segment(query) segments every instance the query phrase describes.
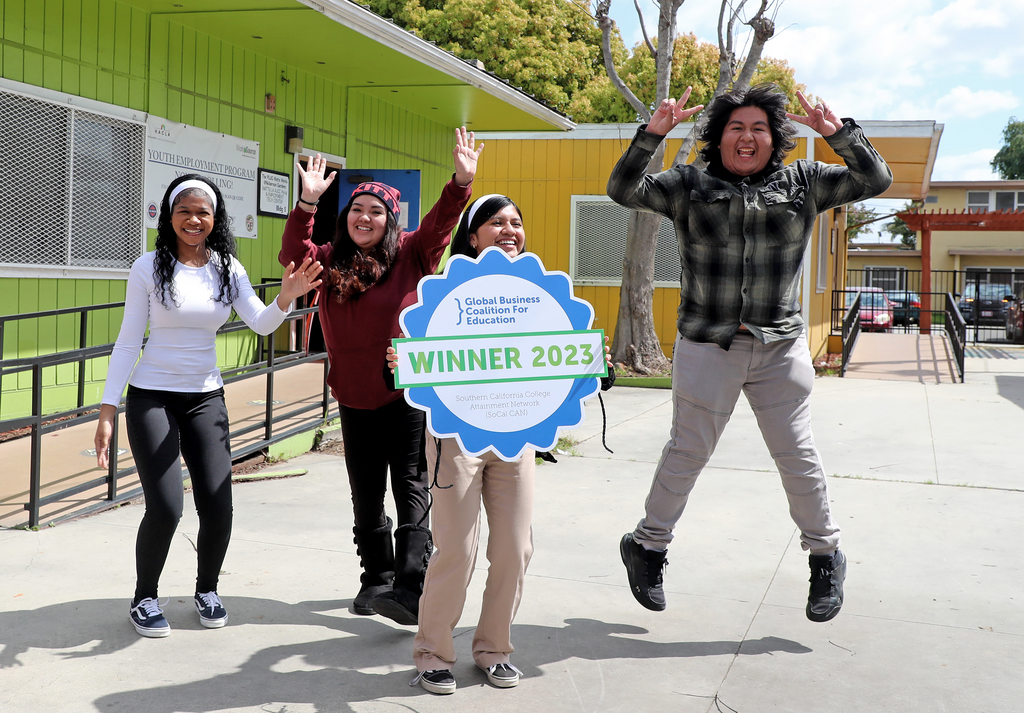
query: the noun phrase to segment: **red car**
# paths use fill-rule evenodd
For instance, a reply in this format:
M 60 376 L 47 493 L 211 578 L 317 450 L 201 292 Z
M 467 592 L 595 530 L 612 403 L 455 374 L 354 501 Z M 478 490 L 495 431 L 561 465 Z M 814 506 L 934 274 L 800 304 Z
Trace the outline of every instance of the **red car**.
M 894 319 L 894 311 L 893 306 L 884 292 L 879 288 L 868 288 L 859 288 L 861 296 L 860 305 L 860 327 L 862 331 L 886 332 L 892 327 Z M 858 290 L 847 290 L 846 295 L 846 308 L 851 307 L 856 297 Z

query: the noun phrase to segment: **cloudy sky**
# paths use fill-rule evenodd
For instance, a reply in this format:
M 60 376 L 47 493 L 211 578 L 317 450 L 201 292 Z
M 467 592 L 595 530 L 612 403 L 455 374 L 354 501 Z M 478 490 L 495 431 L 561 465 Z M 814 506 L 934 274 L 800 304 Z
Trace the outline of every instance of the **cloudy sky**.
M 861 0 L 841 3 L 818 0 L 783 0 L 776 16 L 776 36 L 766 46 L 765 55 L 784 58 L 794 67 L 797 80 L 807 85 L 809 91 L 827 100 L 840 115 L 873 120 L 934 120 L 944 124 L 933 180 L 978 180 L 997 178 L 988 163 L 1001 145 L 1002 131 L 1011 116 L 1024 117 L 1024 0 Z M 679 32 L 694 32 L 701 40 L 717 43 L 718 0 L 685 0 L 678 16 Z M 611 11 L 628 46 L 643 41 L 632 0 L 613 0 Z M 649 32 L 656 33 L 657 8 L 652 0 L 639 0 Z

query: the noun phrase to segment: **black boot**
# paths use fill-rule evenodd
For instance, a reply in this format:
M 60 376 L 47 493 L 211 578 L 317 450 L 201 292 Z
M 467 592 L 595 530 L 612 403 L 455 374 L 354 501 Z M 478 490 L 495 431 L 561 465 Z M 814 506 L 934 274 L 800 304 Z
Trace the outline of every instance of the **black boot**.
M 419 604 L 427 563 L 433 550 L 431 534 L 428 529 L 413 525 L 402 525 L 396 531 L 396 571 L 393 590 L 377 595 L 370 603 L 375 612 L 404 625 L 417 625 Z
M 390 518 L 386 518 L 386 525 L 373 530 L 363 531 L 353 527 L 354 538 L 363 571 L 360 577 L 361 587 L 351 606 L 352 612 L 359 615 L 371 615 L 375 613 L 370 601 L 375 597 L 391 590 L 394 577 L 395 559 L 391 533 L 393 522 Z

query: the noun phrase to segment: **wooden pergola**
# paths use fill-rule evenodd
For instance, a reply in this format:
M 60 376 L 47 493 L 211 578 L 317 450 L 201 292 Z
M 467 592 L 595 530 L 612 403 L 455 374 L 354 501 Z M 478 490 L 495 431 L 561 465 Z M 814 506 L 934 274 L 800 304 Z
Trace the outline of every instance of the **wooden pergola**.
M 914 210 L 895 214 L 913 230 L 922 234 L 920 247 L 922 268 L 921 285 L 929 287 L 928 292 L 921 292 L 920 329 L 921 334 L 930 333 L 931 319 L 931 236 L 932 230 L 947 231 L 1024 231 L 1024 212 L 1014 211 L 958 212 L 954 211 L 922 212 Z

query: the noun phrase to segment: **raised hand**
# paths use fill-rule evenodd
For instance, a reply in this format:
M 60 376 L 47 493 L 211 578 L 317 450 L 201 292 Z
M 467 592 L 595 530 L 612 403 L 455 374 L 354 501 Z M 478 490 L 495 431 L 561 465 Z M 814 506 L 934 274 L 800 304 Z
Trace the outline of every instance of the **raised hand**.
M 466 127 L 456 128 L 457 143 L 453 153 L 456 183 L 461 186 L 467 186 L 473 181 L 477 168 L 478 158 L 484 147 L 483 142 L 475 149 L 475 137 L 473 132 L 467 132 Z
M 282 281 L 282 288 L 277 299 L 280 310 L 285 311 L 293 300 L 311 290 L 320 286 L 323 280 L 317 279 L 323 268 L 320 262 L 307 257 L 297 269 L 294 262 L 290 262 L 286 268 Z
M 333 182 L 337 175 L 337 171 L 332 171 L 329 176 L 324 177 L 327 170 L 327 161 L 318 154 L 314 158 L 310 158 L 307 169 L 303 169 L 301 163 L 296 162 L 296 167 L 302 179 L 302 189 L 301 196 L 302 200 L 308 203 L 315 203 Z
M 808 116 L 803 116 L 787 113 L 787 118 L 794 122 L 806 125 L 824 137 L 832 136 L 841 127 L 843 122 L 827 104 L 821 99 L 813 108 L 801 92 L 797 90 L 797 97 Z
M 705 105 L 700 105 L 687 109 L 685 105 L 692 91 L 689 85 L 678 101 L 671 98 L 665 99 L 654 113 L 645 131 L 656 135 L 665 136 L 681 122 L 695 115 L 703 109 Z

